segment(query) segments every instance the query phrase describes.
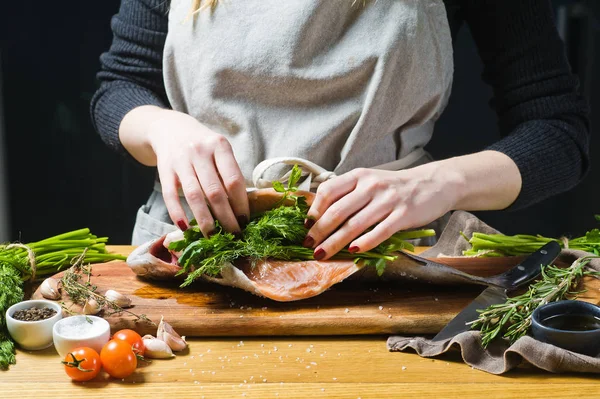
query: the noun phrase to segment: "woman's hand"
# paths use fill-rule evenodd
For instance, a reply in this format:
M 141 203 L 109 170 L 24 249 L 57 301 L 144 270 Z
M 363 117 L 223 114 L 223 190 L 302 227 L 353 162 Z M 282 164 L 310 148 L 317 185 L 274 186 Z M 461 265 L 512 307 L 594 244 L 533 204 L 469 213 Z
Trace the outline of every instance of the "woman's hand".
M 375 247 L 398 231 L 424 226 L 454 209 L 503 209 L 515 200 L 520 190 L 520 174 L 514 162 L 504 154 L 492 150 L 427 164 L 410 169 L 398 171 L 387 171 L 372 169 L 357 169 L 327 181 L 319 186 L 316 197 L 308 213 L 315 220 L 307 219 L 307 225 L 310 229 L 304 242 L 305 247 L 315 248 L 314 257 L 318 259 L 327 259 L 348 245 L 350 252 L 365 252 Z M 365 233 L 370 227 L 374 228 Z
M 155 107 L 151 110 L 140 108 L 130 112 L 125 118 L 120 129 L 120 136 L 124 145 L 137 159 L 146 164 L 156 163 L 161 182 L 163 195 L 171 220 L 183 230 L 187 229 L 189 223 L 181 204 L 177 189 L 181 188 L 202 233 L 207 236 L 214 232 L 216 218 L 227 232 L 241 232 L 241 226 L 248 221 L 249 209 L 244 178 L 235 158 L 230 144 L 225 137 L 212 131 L 189 115 L 169 110 L 161 110 Z M 136 118 L 146 128 L 134 134 L 135 128 L 128 129 L 134 121 L 127 117 Z M 133 115 L 137 110 L 141 113 Z

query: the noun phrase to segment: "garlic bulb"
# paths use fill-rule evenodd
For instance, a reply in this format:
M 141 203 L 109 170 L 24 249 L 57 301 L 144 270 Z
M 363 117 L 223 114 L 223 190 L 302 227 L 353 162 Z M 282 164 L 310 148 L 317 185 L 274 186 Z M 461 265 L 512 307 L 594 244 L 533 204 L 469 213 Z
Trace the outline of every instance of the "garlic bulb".
M 180 351 L 184 350 L 187 346 L 185 339 L 185 337 L 181 337 L 173 328 L 169 323 L 165 322 L 164 321 L 162 316 L 157 331 L 157 338 L 167 343 L 170 348 L 174 351 Z
M 150 335 L 146 335 L 142 337 L 145 348 L 144 356 L 148 358 L 152 358 L 156 359 L 176 357 L 167 343 L 161 340 Z
M 52 300 L 56 300 L 61 298 L 61 294 L 58 285 L 58 280 L 50 277 L 44 280 L 40 286 L 40 292 L 44 298 Z
M 96 300 L 91 297 L 86 301 L 86 302 L 83 308 L 83 313 L 87 315 L 94 315 L 100 312 L 101 308 L 101 307 Z
M 104 296 L 108 301 L 112 302 L 118 306 L 122 308 L 126 308 L 131 307 L 132 300 L 128 297 L 116 291 L 112 290 L 107 290 L 104 295 Z

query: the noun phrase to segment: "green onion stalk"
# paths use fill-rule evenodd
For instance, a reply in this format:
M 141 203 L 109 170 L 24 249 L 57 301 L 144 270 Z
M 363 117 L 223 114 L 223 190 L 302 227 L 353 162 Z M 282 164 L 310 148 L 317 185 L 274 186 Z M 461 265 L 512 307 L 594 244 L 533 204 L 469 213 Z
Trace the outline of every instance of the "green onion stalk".
M 14 243 L 0 245 L 0 369 L 7 369 L 9 365 L 15 363 L 14 343 L 8 334 L 5 317 L 8 308 L 24 299 L 24 293 L 23 286 L 26 281 L 37 280 L 56 273 L 64 267 L 70 266 L 73 260 L 79 258 L 84 254 L 83 263 L 101 263 L 114 260 L 126 260 L 124 255 L 108 253 L 106 249 L 107 237 L 98 237 L 92 234 L 89 229 L 85 228 L 58 235 L 39 241 L 26 244 Z
M 470 239 L 461 233 L 466 240 L 471 244 L 471 248 L 462 252 L 464 256 L 484 257 L 497 257 L 526 255 L 534 252 L 550 241 L 555 241 L 563 248 L 573 249 L 591 253 L 595 255 L 600 255 L 600 229 L 594 229 L 589 231 L 583 236 L 569 239 L 565 237 L 557 238 L 551 238 L 540 235 L 527 235 L 521 234 L 510 236 L 499 234 L 487 234 L 475 232 Z

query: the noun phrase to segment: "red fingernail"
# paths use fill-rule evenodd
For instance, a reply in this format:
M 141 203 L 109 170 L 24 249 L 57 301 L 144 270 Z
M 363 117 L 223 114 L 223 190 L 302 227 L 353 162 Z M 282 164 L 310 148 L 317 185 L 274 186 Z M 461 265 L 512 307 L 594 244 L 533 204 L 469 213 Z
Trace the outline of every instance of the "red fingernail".
M 350 253 L 354 253 L 359 252 L 360 248 L 357 246 L 352 246 L 348 248 L 348 250 Z
M 242 215 L 237 216 L 237 221 L 240 227 L 241 228 L 243 229 L 248 223 L 249 220 L 248 217 L 244 214 Z
M 187 223 L 183 220 L 179 220 L 177 223 L 178 227 L 183 231 L 185 231 L 189 228 L 188 227 Z
M 307 235 L 304 240 L 302 244 L 303 247 L 308 248 L 312 248 L 315 242 L 313 238 L 309 235 Z
M 306 219 L 304 223 L 305 228 L 308 229 L 313 228 L 311 227 L 315 224 L 315 220 L 313 219 Z
M 207 234 L 207 238 L 209 238 L 217 233 L 217 230 L 213 230 L 208 233 Z
M 314 259 L 319 260 L 323 259 L 326 255 L 325 251 L 321 248 L 320 248 L 314 252 Z

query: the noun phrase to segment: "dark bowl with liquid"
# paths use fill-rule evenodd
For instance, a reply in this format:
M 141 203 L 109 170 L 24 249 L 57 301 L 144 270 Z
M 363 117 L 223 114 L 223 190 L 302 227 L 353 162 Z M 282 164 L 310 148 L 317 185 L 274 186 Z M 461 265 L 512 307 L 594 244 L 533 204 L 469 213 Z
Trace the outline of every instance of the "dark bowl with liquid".
M 564 300 L 549 303 L 538 308 L 532 313 L 532 335 L 538 340 L 575 352 L 595 357 L 600 353 L 600 307 L 590 303 L 574 300 Z

